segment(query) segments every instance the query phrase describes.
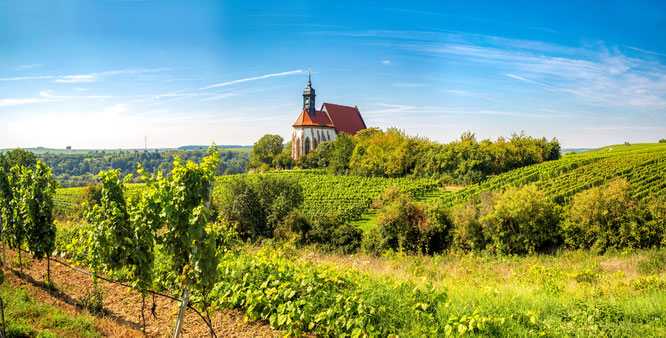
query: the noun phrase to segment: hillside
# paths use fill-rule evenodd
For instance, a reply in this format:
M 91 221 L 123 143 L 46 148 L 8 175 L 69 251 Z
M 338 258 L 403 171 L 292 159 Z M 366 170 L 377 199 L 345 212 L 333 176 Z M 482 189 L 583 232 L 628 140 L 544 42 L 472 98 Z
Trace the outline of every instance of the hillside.
M 328 215 L 335 215 L 344 220 L 356 220 L 368 211 L 372 203 L 383 191 L 392 186 L 399 186 L 402 191 L 408 192 L 417 197 L 423 196 L 434 193 L 438 190 L 439 186 L 435 180 L 429 179 L 391 178 L 365 177 L 346 175 L 329 175 L 321 170 L 303 170 L 301 171 L 275 171 L 266 173 L 261 175 L 282 176 L 292 177 L 297 180 L 303 188 L 304 200 L 301 211 L 305 216 L 314 217 Z M 81 208 L 77 205 L 84 188 L 62 188 L 57 190 L 54 200 L 58 210 L 58 214 L 65 215 L 76 214 Z M 215 186 L 214 195 L 214 202 L 218 198 L 226 181 L 241 175 L 248 176 L 247 174 L 230 175 L 218 176 Z M 137 193 L 144 186 L 141 184 L 130 184 L 128 188 L 128 194 L 132 195 Z
M 282 171 L 273 171 L 261 175 L 277 175 L 294 177 L 303 187 L 305 198 L 302 208 L 303 214 L 307 216 L 336 215 L 346 220 L 357 220 L 367 213 L 374 199 L 390 186 L 400 186 L 401 190 L 412 193 L 415 197 L 431 199 L 438 198 L 450 205 L 464 202 L 484 191 L 499 191 L 511 186 L 521 186 L 532 183 L 545 190 L 552 200 L 558 203 L 566 203 L 578 192 L 603 184 L 616 177 L 626 178 L 632 184 L 635 198 L 642 199 L 666 192 L 666 144 L 637 144 L 632 146 L 616 145 L 604 147 L 580 154 L 566 155 L 559 160 L 546 162 L 521 168 L 495 176 L 479 184 L 474 184 L 453 192 L 443 190 L 436 180 L 430 179 L 363 177 L 351 175 L 329 175 L 320 170 Z M 55 199 L 57 206 L 69 213 L 78 206 L 74 204 L 83 188 L 58 189 Z M 218 176 L 214 195 L 218 195 L 226 181 L 238 175 Z M 130 190 L 140 189 L 141 185 L 130 185 Z
M 619 145 L 613 145 L 593 150 L 580 154 L 566 155 L 559 160 L 542 163 L 521 168 L 495 176 L 481 183 L 468 186 L 456 192 L 443 194 L 438 197 L 450 205 L 467 201 L 472 197 L 486 191 L 500 191 L 512 186 L 521 186 L 532 183 L 536 184 L 538 188 L 546 191 L 548 196 L 557 203 L 567 203 L 577 193 L 590 188 L 601 185 L 617 177 L 626 178 L 632 185 L 634 197 L 638 199 L 648 198 L 653 195 L 666 193 L 666 144 L 636 144 L 631 146 Z

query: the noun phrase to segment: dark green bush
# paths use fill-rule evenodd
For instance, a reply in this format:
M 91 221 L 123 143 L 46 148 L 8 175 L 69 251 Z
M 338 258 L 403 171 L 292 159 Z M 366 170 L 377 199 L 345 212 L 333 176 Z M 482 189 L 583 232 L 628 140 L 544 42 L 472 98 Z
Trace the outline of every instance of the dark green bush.
M 280 239 L 289 240 L 294 239 L 298 243 L 305 243 L 307 240 L 307 236 L 311 229 L 311 225 L 309 221 L 299 213 L 293 212 L 284 219 L 282 223 L 277 226 L 274 231 L 274 237 Z
M 406 195 L 399 195 L 396 200 L 385 204 L 379 211 L 377 220 L 379 236 L 379 243 L 373 250 L 397 249 L 412 252 L 429 253 L 440 252 L 449 246 L 450 242 L 449 236 L 451 225 L 447 210 L 439 204 L 419 204 Z M 365 246 L 371 247 L 370 243 Z
M 548 201 L 545 194 L 537 189 L 536 185 L 527 185 L 520 188 L 511 188 L 495 197 L 495 203 L 490 209 L 487 215 L 480 220 L 490 248 L 497 252 L 504 253 L 528 253 L 539 251 L 556 242 L 559 235 L 558 226 L 558 215 L 552 202 Z
M 303 202 L 303 196 L 302 187 L 294 180 L 285 177 L 265 175 L 257 175 L 246 178 L 240 175 L 228 181 L 219 199 L 214 200 L 215 208 L 219 213 L 221 218 L 234 226 L 242 239 L 251 239 L 268 238 L 272 237 L 277 226 L 283 222 L 287 216 Z
M 363 235 L 363 231 L 357 227 L 348 223 L 340 222 L 337 218 L 327 217 L 322 217 L 312 222 L 312 228 L 308 235 L 308 242 L 314 244 L 318 244 L 323 251 L 333 251 L 347 254 L 355 252 L 360 248 Z

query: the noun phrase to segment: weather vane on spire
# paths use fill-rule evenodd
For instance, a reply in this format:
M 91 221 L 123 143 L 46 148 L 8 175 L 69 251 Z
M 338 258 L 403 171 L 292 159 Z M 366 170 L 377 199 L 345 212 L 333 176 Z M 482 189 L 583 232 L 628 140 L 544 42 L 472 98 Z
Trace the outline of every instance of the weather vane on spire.
M 308 67 L 308 82 L 311 83 L 311 69 L 312 68 Z

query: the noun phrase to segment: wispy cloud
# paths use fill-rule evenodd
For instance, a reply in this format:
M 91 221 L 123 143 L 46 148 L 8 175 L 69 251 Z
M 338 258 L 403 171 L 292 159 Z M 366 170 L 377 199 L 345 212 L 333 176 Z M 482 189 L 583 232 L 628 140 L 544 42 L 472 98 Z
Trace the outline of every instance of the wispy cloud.
M 304 72 L 301 70 L 294 70 L 285 72 L 269 74 L 265 75 L 247 78 L 220 83 L 200 88 L 201 90 L 219 87 L 225 86 L 251 81 L 269 78 L 290 75 Z
M 55 100 L 61 100 L 84 99 L 102 99 L 113 98 L 116 96 L 102 95 L 78 95 L 72 96 L 60 95 L 56 95 L 52 94 L 52 91 L 48 90 L 46 91 L 42 91 L 38 94 L 42 97 Z
M 408 105 L 380 103 L 376 104 L 379 108 L 364 111 L 363 114 L 374 118 L 385 117 L 394 117 L 425 116 L 435 116 L 439 117 L 456 115 L 461 116 L 484 115 L 509 116 L 531 118 L 553 118 L 552 114 L 541 114 L 527 113 L 512 111 L 507 111 L 483 109 L 462 109 L 452 108 L 434 107 L 428 106 L 420 107 Z
M 634 50 L 649 54 L 662 56 L 666 56 L 666 53 L 663 53 L 651 51 L 635 47 L 626 45 L 622 45 L 622 47 L 623 47 Z
M 54 100 L 49 99 L 39 98 L 6 98 L 4 99 L 0 99 L 0 107 L 5 107 L 21 105 L 36 103 L 49 102 Z
M 140 76 L 146 73 L 154 73 L 167 71 L 172 69 L 168 68 L 145 69 L 139 68 L 129 68 L 131 69 L 113 70 L 93 73 L 73 75 L 52 75 L 30 76 L 8 77 L 0 78 L 0 81 L 38 80 L 45 79 L 55 79 L 54 82 L 63 83 L 78 83 L 95 82 L 106 76 L 125 75 L 133 75 Z
M 13 68 L 13 70 L 18 70 L 18 71 L 31 69 L 43 66 L 43 64 L 24 64 L 26 65 L 21 65 Z
M 462 96 L 467 96 L 470 94 L 466 91 L 460 90 L 454 90 L 446 89 L 441 91 L 443 92 L 455 95 Z
M 45 75 L 47 76 L 30 76 L 16 77 L 12 77 L 0 78 L 0 81 L 14 81 L 27 80 L 31 80 L 48 79 L 55 78 L 55 76 Z
M 390 65 L 391 63 L 391 61 L 389 60 L 383 60 L 381 63 L 385 65 Z
M 94 82 L 98 80 L 98 76 L 96 75 L 91 74 L 87 75 L 74 75 L 62 76 L 55 80 L 55 82 L 66 83 L 73 83 L 90 82 Z
M 390 86 L 401 88 L 417 88 L 426 86 L 426 84 L 420 83 L 414 83 L 400 82 L 396 82 L 398 83 L 394 83 Z

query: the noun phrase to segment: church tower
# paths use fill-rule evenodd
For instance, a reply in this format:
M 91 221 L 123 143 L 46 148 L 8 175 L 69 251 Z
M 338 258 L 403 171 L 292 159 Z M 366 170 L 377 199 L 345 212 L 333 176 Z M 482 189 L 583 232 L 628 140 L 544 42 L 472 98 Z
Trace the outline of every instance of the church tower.
M 311 84 L 311 75 L 309 71 L 308 78 L 308 83 L 307 87 L 303 90 L 303 109 L 311 116 L 315 115 L 316 111 L 315 106 L 315 95 L 316 97 L 315 90 Z
M 296 160 L 316 149 L 321 142 L 337 140 L 337 132 L 343 132 L 352 135 L 366 127 L 358 108 L 327 103 L 322 104 L 321 108 L 318 111 L 315 106 L 315 90 L 312 86 L 311 81 L 311 75 L 309 71 L 308 76 L 308 83 L 303 92 L 303 107 L 297 120 L 293 125 L 292 142 L 292 149 L 291 154 L 293 159 Z

